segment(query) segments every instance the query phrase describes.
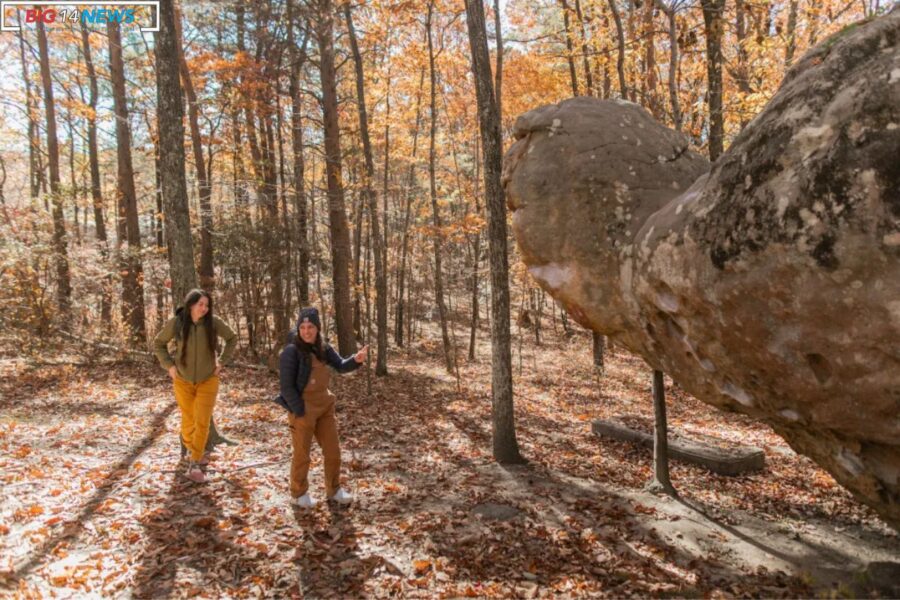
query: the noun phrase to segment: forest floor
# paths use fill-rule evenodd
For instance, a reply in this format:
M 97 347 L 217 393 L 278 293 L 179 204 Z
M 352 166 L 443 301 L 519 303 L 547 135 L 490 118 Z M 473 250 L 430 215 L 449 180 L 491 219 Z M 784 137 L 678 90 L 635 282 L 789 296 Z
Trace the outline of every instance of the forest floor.
M 438 345 L 416 342 L 411 350 L 391 353 L 388 378 L 372 378 L 369 396 L 365 370 L 336 380 L 346 484 L 358 498 L 348 509 L 322 503 L 310 512 L 291 507 L 287 490 L 290 444 L 284 411 L 270 401 L 278 386 L 275 374 L 236 367 L 225 371 L 215 416 L 222 432 L 241 443 L 221 450 L 209 469 L 209 484 L 188 482 L 178 461 L 178 414 L 167 377 L 155 364 L 63 353 L 26 360 L 6 344 L 0 356 L 0 595 L 34 596 L 235 597 L 285 596 L 534 597 L 557 595 L 684 597 L 890 596 L 890 572 L 900 560 L 900 541 L 895 533 L 807 459 L 797 455 L 771 430 L 740 415 L 720 413 L 667 383 L 670 426 L 762 448 L 766 455 L 766 470 L 752 475 L 722 478 L 696 466 L 672 463 L 671 473 L 679 498 L 658 497 L 642 490 L 652 474 L 650 451 L 591 435 L 591 420 L 625 414 L 651 416 L 650 375 L 641 361 L 619 349 L 608 353 L 605 373 L 599 379 L 592 368 L 589 336 L 576 335 L 514 350 L 517 435 L 526 466 L 500 466 L 491 459 L 489 343 L 482 339 L 478 363 L 462 362 L 460 385 L 442 369 Z M 310 491 L 322 498 L 321 454 L 315 448 Z

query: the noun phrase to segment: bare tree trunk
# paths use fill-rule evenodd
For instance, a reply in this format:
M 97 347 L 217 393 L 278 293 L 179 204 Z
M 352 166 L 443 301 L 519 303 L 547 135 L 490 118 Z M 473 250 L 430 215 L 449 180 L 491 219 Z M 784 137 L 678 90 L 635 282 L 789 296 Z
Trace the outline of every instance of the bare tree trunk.
M 278 200 L 278 178 L 274 130 L 272 122 L 272 107 L 277 106 L 270 86 L 264 86 L 254 97 L 254 102 L 245 106 L 247 129 L 262 218 L 265 228 L 275 235 L 266 237 L 268 259 L 267 272 L 270 291 L 268 296 L 270 311 L 273 317 L 276 338 L 280 341 L 288 327 L 282 282 L 283 270 L 283 248 L 275 241 L 282 232 L 280 224 Z M 272 42 L 271 34 L 265 25 L 271 20 L 271 5 L 265 4 L 257 14 L 257 58 L 264 66 L 261 74 L 264 81 L 274 81 L 278 71 L 274 54 L 279 51 Z M 266 326 L 256 331 L 260 340 L 264 337 L 268 343 L 270 329 Z M 276 352 L 281 344 L 274 345 L 266 343 L 266 352 Z M 258 113 L 259 131 L 255 131 L 257 125 L 253 110 Z
M 585 78 L 586 93 L 589 97 L 594 95 L 593 82 L 592 74 L 589 66 L 588 53 L 588 45 L 585 25 L 584 24 L 584 18 L 581 6 L 581 0 L 574 0 L 577 19 L 578 19 L 581 39 L 582 64 Z
M 57 300 L 64 323 L 71 311 L 71 286 L 67 247 L 67 239 L 60 186 L 59 153 L 54 103 L 47 37 L 43 22 L 39 20 L 37 24 L 41 74 L 46 114 L 48 155 L 50 172 L 50 191 L 52 196 L 54 233 L 53 242 L 56 261 L 57 289 Z
M 181 88 L 174 8 L 170 1 L 160 3 L 160 30 L 156 37 L 157 122 L 159 142 L 160 169 L 165 175 L 161 184 L 165 218 L 165 235 L 168 248 L 173 305 L 178 306 L 188 291 L 197 286 L 197 277 L 194 263 L 185 173 L 184 136 L 182 92 Z
M 40 193 L 40 184 L 42 175 L 38 165 L 38 159 L 40 152 L 40 143 L 35 114 L 35 103 L 31 88 L 31 80 L 26 57 L 24 38 L 24 30 L 20 29 L 18 33 L 22 73 L 26 91 L 26 111 L 28 123 L 27 135 L 29 142 L 29 186 L 31 198 L 37 198 Z
M 82 22 L 81 27 L 82 49 L 89 81 L 90 95 L 89 106 L 91 110 L 87 113 L 87 130 L 91 192 L 96 236 L 104 264 L 108 263 L 109 251 L 104 215 L 104 202 L 101 189 L 96 119 L 96 112 L 99 96 L 97 75 L 94 67 L 89 39 L 89 33 L 86 25 Z M 105 323 L 109 323 L 111 316 L 111 278 L 107 276 L 101 296 L 101 320 Z
M 292 105 L 291 119 L 293 164 L 293 186 L 298 244 L 298 284 L 299 302 L 301 306 L 309 306 L 309 245 L 307 215 L 307 202 L 305 190 L 305 165 L 303 151 L 302 94 L 300 87 L 301 68 L 306 59 L 306 46 L 309 35 L 304 35 L 300 49 L 295 42 L 294 29 L 296 25 L 293 13 L 293 0 L 288 0 L 287 6 L 288 22 L 288 40 L 291 64 L 289 89 Z
M 441 326 L 441 339 L 444 351 L 444 364 L 447 368 L 447 372 L 452 373 L 454 369 L 455 359 L 450 342 L 450 337 L 447 327 L 447 308 L 444 297 L 444 286 L 441 233 L 442 223 L 437 201 L 437 182 L 435 170 L 436 152 L 435 144 L 437 135 L 437 74 L 434 63 L 434 46 L 432 38 L 432 18 L 434 14 L 434 0 L 428 2 L 428 14 L 425 20 L 425 24 L 428 41 L 428 61 L 431 84 L 431 125 L 428 152 L 428 177 L 431 194 L 431 209 L 434 220 L 434 294 Z
M 375 274 L 377 334 L 377 355 L 375 371 L 376 376 L 387 375 L 387 299 L 386 268 L 384 262 L 384 242 L 379 221 L 377 200 L 373 185 L 375 174 L 374 162 L 368 128 L 368 118 L 366 105 L 363 66 L 352 18 L 350 3 L 343 5 L 356 72 L 356 87 L 361 139 L 363 147 L 366 171 L 363 189 L 363 194 L 367 201 L 373 246 Z
M 799 0 L 790 0 L 786 32 L 787 42 L 785 52 L 785 61 L 784 59 L 785 68 L 791 66 L 796 50 L 796 35 L 798 11 Z
M 469 37 L 483 151 L 486 202 L 488 210 L 492 300 L 491 334 L 492 338 L 492 421 L 494 458 L 503 463 L 519 463 L 524 462 L 519 450 L 515 432 L 510 341 L 509 290 L 506 219 L 503 192 L 500 182 L 502 144 L 501 139 L 499 113 L 491 83 L 491 75 L 482 2 L 478 0 L 466 0 L 467 25 Z
M 80 245 L 82 242 L 79 224 L 78 187 L 75 170 L 75 150 L 74 123 L 72 111 L 70 110 L 65 113 L 65 119 L 68 131 L 69 153 L 70 187 L 70 191 L 73 208 L 73 219 L 76 245 Z
M 668 494 L 675 496 L 676 492 L 670 480 L 668 464 L 667 424 L 665 398 L 664 377 L 663 371 L 653 370 L 653 398 L 655 419 L 654 432 L 654 445 L 653 478 L 647 487 L 649 491 Z
M 657 119 L 661 119 L 661 110 L 656 93 L 657 89 L 655 43 L 655 28 L 653 20 L 654 6 L 653 2 L 647 2 L 644 8 L 643 34 L 645 47 L 644 72 L 642 83 L 644 90 L 642 102 L 648 107 L 652 115 Z
M 751 94 L 752 90 L 749 80 L 749 63 L 746 46 L 746 22 L 745 15 L 746 7 L 745 0 L 735 0 L 735 32 L 737 44 L 737 63 L 732 73 L 739 90 L 745 97 Z M 751 116 L 742 112 L 740 116 L 741 130 L 749 123 Z
M 278 167 L 277 188 L 280 192 L 281 225 L 280 229 L 283 233 L 284 242 L 283 247 L 283 259 L 285 267 L 281 270 L 280 286 L 283 290 L 282 303 L 283 327 L 278 330 L 274 349 L 276 353 L 280 353 L 282 346 L 281 342 L 285 339 L 291 326 L 290 309 L 293 304 L 292 268 L 295 242 L 294 229 L 288 215 L 288 197 L 295 201 L 294 195 L 290 194 L 293 183 L 289 186 L 286 181 L 288 177 L 285 160 L 284 127 L 285 119 L 282 104 L 282 83 L 280 77 L 275 77 L 275 93 L 276 117 L 273 133 L 277 142 L 278 160 Z M 276 73 L 282 72 L 282 61 L 285 53 L 278 51 L 278 58 L 275 68 Z
M 389 63 L 387 75 L 387 90 L 385 98 L 385 104 L 384 155 L 382 190 L 383 245 L 382 243 L 383 256 L 382 260 L 385 271 L 385 299 L 386 307 L 385 330 L 385 345 L 387 345 L 387 312 L 389 307 L 387 304 L 391 297 L 389 261 L 389 249 L 391 236 L 389 228 L 388 211 L 390 152 L 391 99 L 391 67 Z
M 476 356 L 475 348 L 477 331 L 479 320 L 479 306 L 478 302 L 479 294 L 479 284 L 478 273 L 481 255 L 481 231 L 474 233 L 472 256 L 472 272 L 471 277 L 472 287 L 470 337 L 468 356 L 468 361 L 474 361 Z M 479 200 L 481 175 L 480 173 L 481 149 L 479 141 L 480 137 L 476 134 L 475 143 L 475 158 L 474 189 L 473 198 L 476 214 L 480 216 L 482 212 Z
M 676 12 L 678 0 L 671 0 L 668 6 L 661 0 L 656 0 L 659 7 L 667 16 L 668 22 L 669 45 L 670 51 L 670 59 L 668 73 L 668 88 L 671 106 L 673 123 L 673 128 L 677 131 L 681 131 L 682 121 L 682 117 L 677 87 L 677 73 L 679 64 L 678 43 Z
M 319 64 L 322 89 L 322 100 L 324 127 L 324 139 L 332 252 L 334 303 L 338 340 L 340 353 L 345 355 L 356 351 L 357 345 L 353 330 L 349 272 L 350 262 L 350 238 L 344 202 L 344 193 L 341 176 L 341 154 L 337 102 L 336 77 L 334 57 L 333 22 L 333 8 L 331 0 L 317 0 L 316 31 L 320 54 Z
M 431 0 L 428 6 L 428 11 L 426 19 L 426 29 L 429 58 L 430 80 L 430 123 L 429 170 L 430 193 L 435 231 L 433 241 L 435 273 L 434 283 L 436 304 L 438 308 L 445 364 L 448 372 L 453 373 L 455 363 L 448 332 L 447 313 L 445 302 L 443 286 L 441 236 L 442 223 L 437 200 L 436 177 L 435 165 L 436 159 L 436 142 L 437 120 L 436 93 L 436 78 L 435 59 L 432 35 L 432 20 L 435 1 Z
M 157 125 L 159 140 L 159 159 L 166 231 L 166 240 L 169 250 L 169 273 L 172 283 L 173 306 L 180 305 L 188 291 L 197 286 L 197 273 L 194 263 L 194 251 L 191 236 L 191 223 L 184 170 L 184 112 L 179 67 L 180 62 L 175 21 L 176 17 L 173 0 L 161 0 L 159 14 L 160 31 L 156 35 L 156 97 Z M 209 436 L 206 441 L 206 451 L 211 450 L 220 444 L 235 444 L 220 434 L 214 419 L 210 419 Z
M 605 337 L 597 332 L 592 332 L 593 362 L 595 368 L 602 371 L 604 369 Z
M 7 224 L 11 223 L 10 217 L 6 209 L 6 204 L 4 192 L 4 189 L 7 177 L 6 167 L 1 153 L 0 156 L 0 207 L 2 207 Z
M 617 69 L 620 91 L 620 96 L 623 100 L 628 98 L 628 89 L 626 81 L 624 66 L 625 56 L 625 39 L 622 21 L 616 2 L 618 0 L 608 0 L 608 4 L 614 19 L 616 30 L 618 50 L 617 59 Z
M 163 224 L 164 206 L 162 196 L 162 178 L 160 170 L 159 145 L 158 139 L 155 143 L 155 154 L 154 158 L 156 189 L 155 195 L 156 201 L 156 213 L 153 220 L 154 235 L 157 252 L 161 254 L 168 251 L 166 247 Z M 167 315 L 165 308 L 164 285 L 155 284 L 156 304 L 157 313 L 156 318 L 156 328 L 159 329 L 164 325 Z M 150 126 L 149 121 L 147 124 L 149 130 Z
M 707 74 L 708 82 L 707 101 L 710 122 L 709 127 L 709 156 L 711 161 L 715 162 L 724 150 L 724 121 L 722 99 L 722 53 L 721 48 L 723 16 L 725 0 L 699 0 L 702 7 L 705 27 L 707 52 Z
M 117 245 L 119 249 L 123 291 L 122 317 L 129 329 L 130 338 L 133 343 L 146 343 L 146 333 L 143 290 L 143 273 L 137 203 L 131 152 L 131 143 L 126 98 L 124 64 L 122 56 L 121 37 L 118 23 L 111 21 L 107 24 L 110 59 L 110 71 L 113 93 L 116 128 L 118 176 L 117 189 L 118 210 L 117 231 Z
M 361 280 L 362 252 L 362 234 L 365 209 L 365 200 L 362 194 L 357 194 L 356 200 L 351 200 L 350 207 L 350 220 L 353 224 L 352 249 L 353 274 L 351 280 L 351 285 L 353 292 L 353 328 L 358 340 L 361 335 L 362 327 L 361 290 L 359 284 Z M 349 167 L 350 181 L 351 199 L 358 190 L 357 183 L 357 164 L 354 160 Z
M 199 125 L 199 114 L 200 110 L 196 94 L 193 86 L 191 74 L 184 55 L 181 27 L 181 15 L 176 7 L 175 25 L 176 29 L 179 70 L 188 104 L 188 117 L 193 155 L 198 184 L 200 226 L 200 263 L 199 270 L 200 286 L 211 291 L 215 285 L 212 238 L 213 226 L 211 204 L 211 186 L 203 155 L 202 138 Z
M 413 146 L 410 161 L 407 184 L 405 192 L 405 204 L 404 219 L 402 231 L 401 263 L 398 279 L 397 307 L 395 313 L 395 342 L 399 347 L 403 347 L 404 319 L 404 307 L 409 305 L 404 300 L 404 288 L 406 280 L 408 247 L 413 191 L 417 187 L 415 173 L 415 162 L 417 154 L 419 133 L 421 120 L 421 103 L 424 84 L 424 67 L 420 72 L 420 79 L 416 99 L 416 110 L 415 129 L 413 133 Z
M 504 51 L 499 0 L 494 0 L 493 4 L 494 12 L 495 40 L 496 49 L 495 78 L 494 86 L 495 92 L 495 98 L 502 132 L 502 80 Z
M 559 0 L 563 15 L 564 30 L 566 39 L 567 56 L 567 60 L 569 68 L 570 80 L 573 96 L 579 96 L 576 69 L 574 59 L 574 50 L 569 15 L 570 11 L 567 0 Z

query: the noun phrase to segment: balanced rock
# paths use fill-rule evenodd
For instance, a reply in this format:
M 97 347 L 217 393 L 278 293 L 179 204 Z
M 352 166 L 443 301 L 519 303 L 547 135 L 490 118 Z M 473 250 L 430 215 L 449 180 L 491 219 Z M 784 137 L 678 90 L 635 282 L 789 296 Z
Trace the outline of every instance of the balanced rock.
M 775 96 L 710 169 L 705 159 L 690 150 L 683 136 L 658 124 L 641 108 L 628 102 L 578 98 L 525 113 L 515 124 L 516 141 L 505 157 L 503 177 L 515 235 L 530 272 L 580 323 L 625 345 L 703 401 L 765 420 L 797 451 L 812 458 L 895 528 L 900 528 L 900 39 L 900 8 L 885 16 L 844 30 L 813 49 L 790 70 Z

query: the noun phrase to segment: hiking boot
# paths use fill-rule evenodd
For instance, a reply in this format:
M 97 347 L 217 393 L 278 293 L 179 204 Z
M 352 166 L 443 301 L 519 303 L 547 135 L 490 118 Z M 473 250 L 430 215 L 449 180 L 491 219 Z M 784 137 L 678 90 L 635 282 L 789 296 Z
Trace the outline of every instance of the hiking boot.
M 353 500 L 353 495 L 341 488 L 339 488 L 335 494 L 328 499 L 343 505 L 350 504 Z
M 307 493 L 293 500 L 293 503 L 297 506 L 301 508 L 310 508 L 314 507 L 318 503 Z
M 198 462 L 197 464 L 204 466 L 205 466 L 209 464 L 211 460 L 211 453 L 209 452 L 204 452 L 203 456 L 201 458 Z
M 189 462 L 188 467 L 186 474 L 187 478 L 196 483 L 203 483 L 207 482 L 207 477 L 200 468 L 199 463 Z

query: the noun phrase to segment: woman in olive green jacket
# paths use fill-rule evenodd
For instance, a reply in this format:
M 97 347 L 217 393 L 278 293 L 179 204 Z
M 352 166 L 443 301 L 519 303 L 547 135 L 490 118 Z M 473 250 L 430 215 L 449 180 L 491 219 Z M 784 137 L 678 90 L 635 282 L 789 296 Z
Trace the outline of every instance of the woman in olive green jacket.
M 173 380 L 175 397 L 181 411 L 181 440 L 190 453 L 187 477 L 196 482 L 206 482 L 206 477 L 200 467 L 209 431 L 209 425 L 216 399 L 221 368 L 231 360 L 236 345 L 237 335 L 225 322 L 213 315 L 212 299 L 208 292 L 195 288 L 186 295 L 183 305 L 176 312 L 176 316 L 169 320 L 154 340 L 154 349 L 159 362 Z M 221 356 L 217 356 L 218 340 L 220 336 L 226 341 Z M 168 344 L 173 338 L 176 342 L 176 351 L 174 357 L 169 353 Z

